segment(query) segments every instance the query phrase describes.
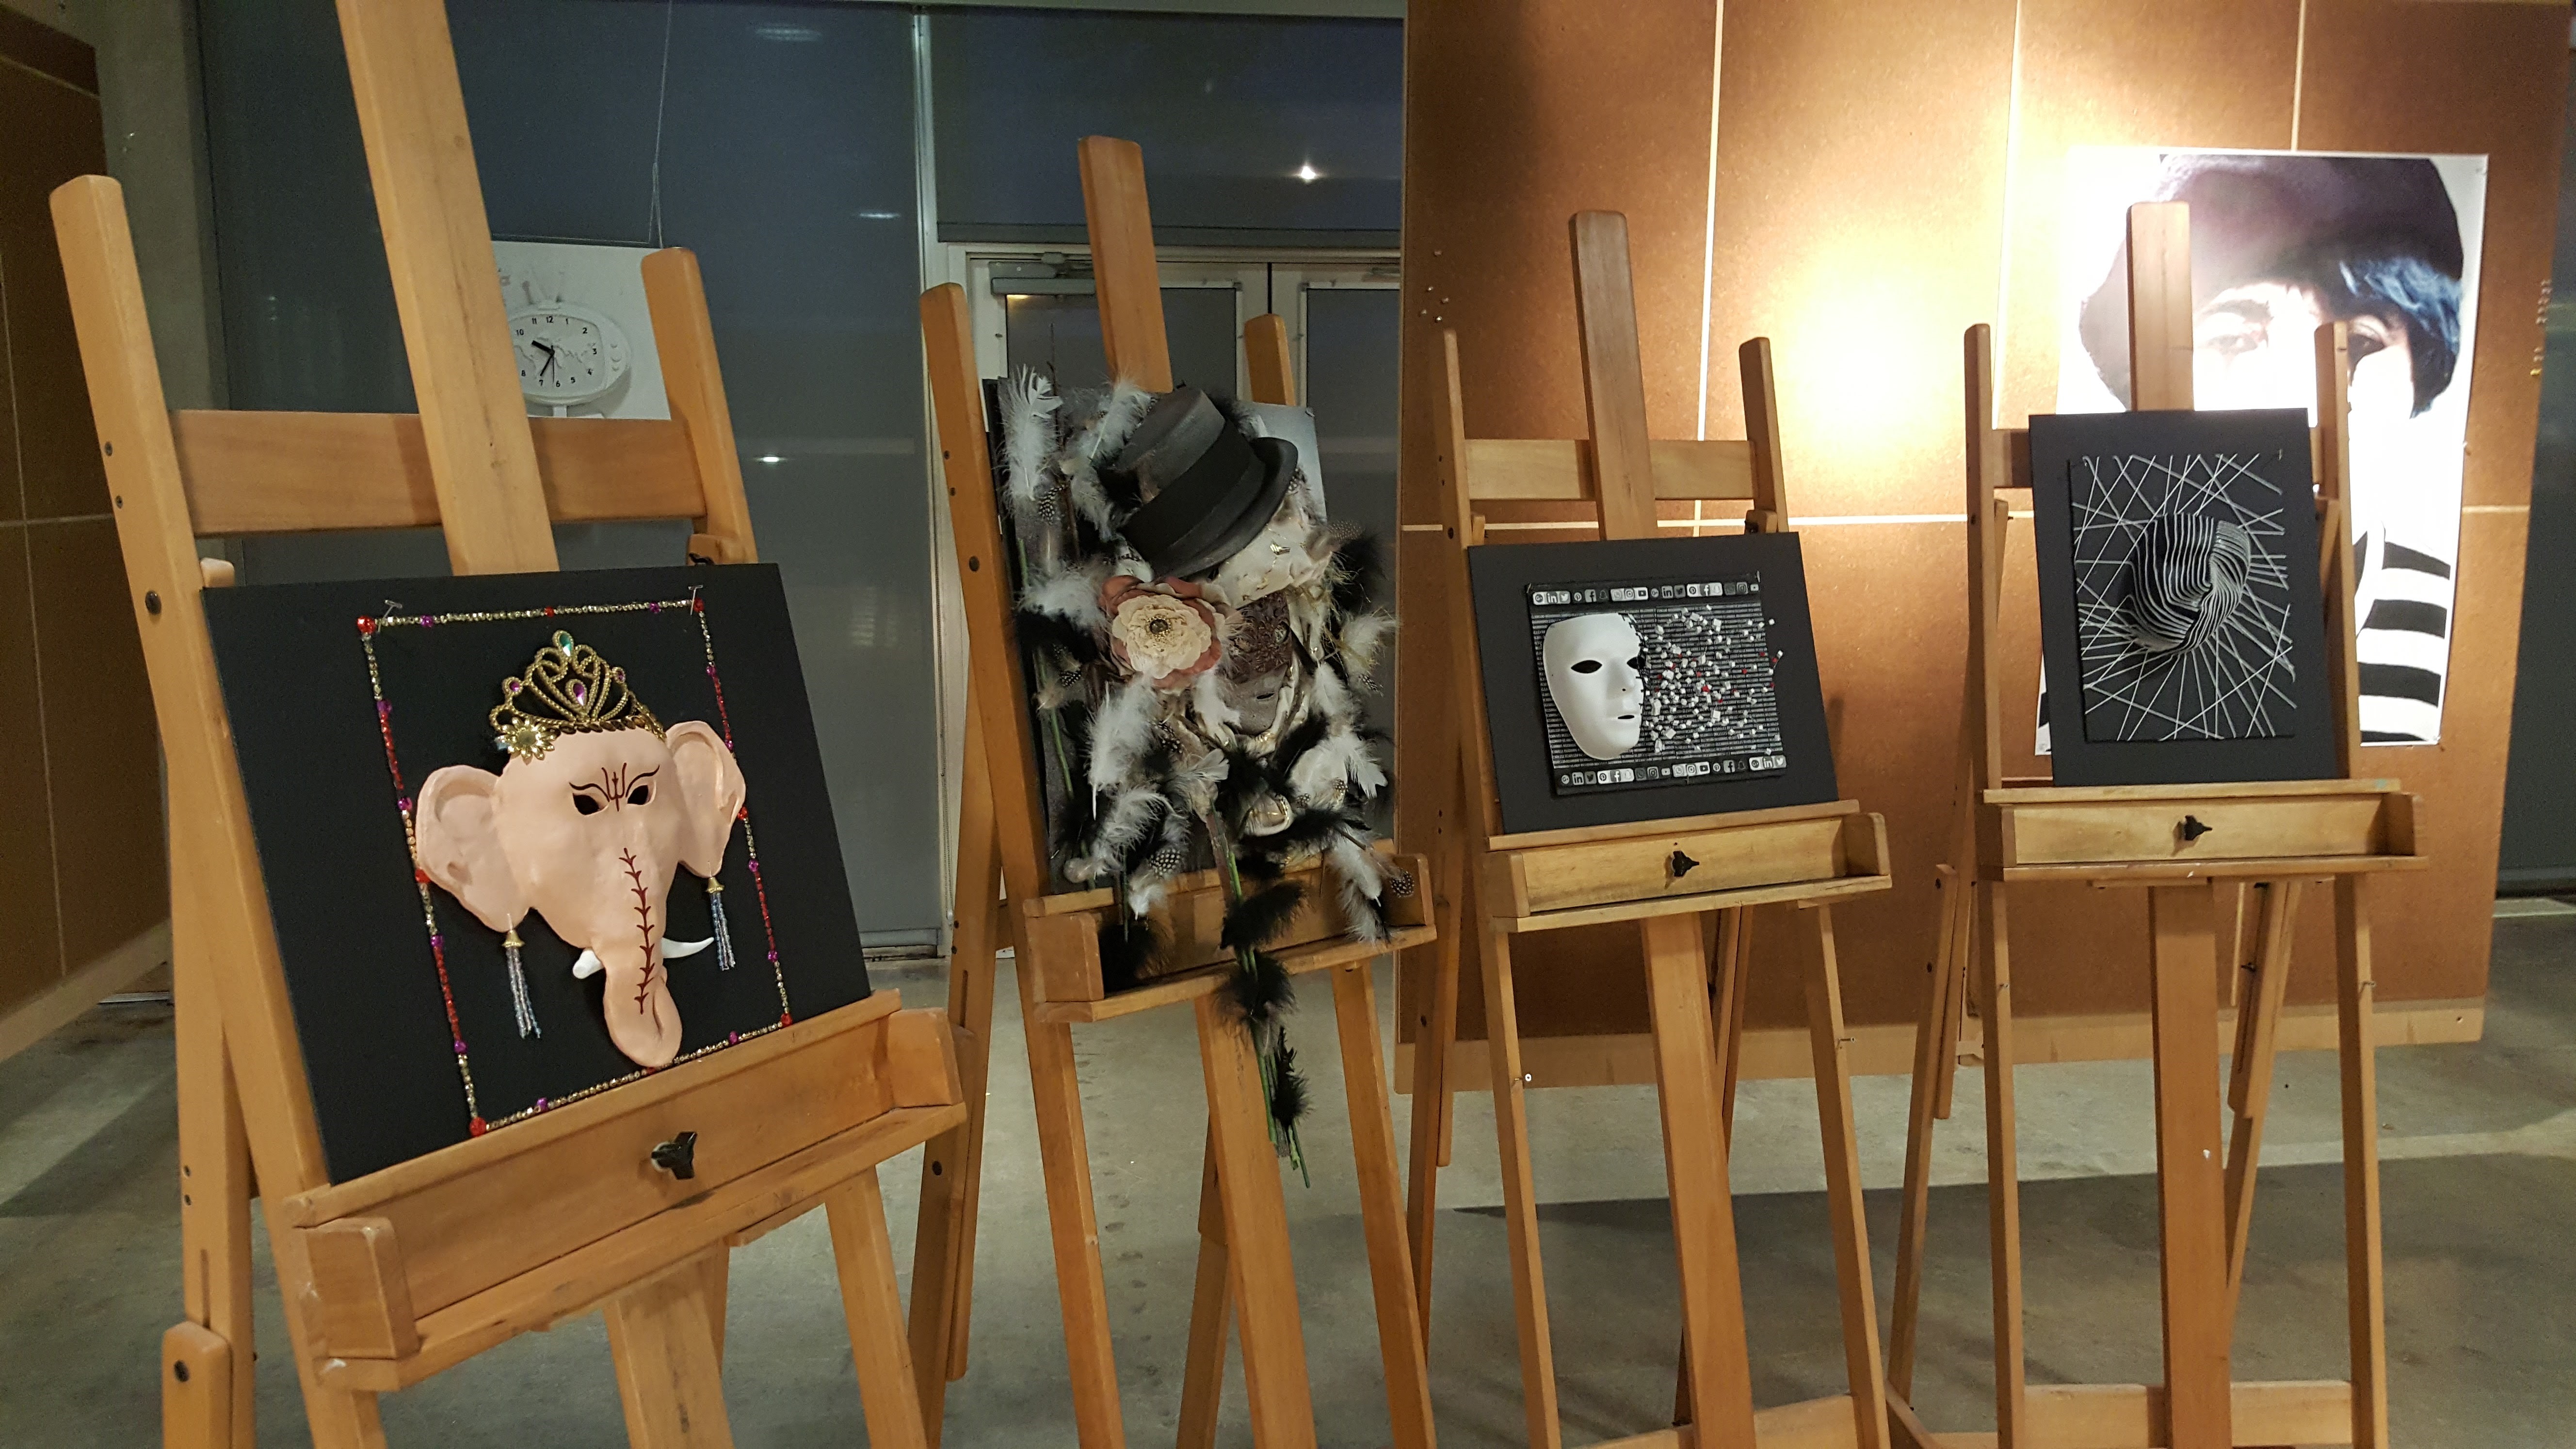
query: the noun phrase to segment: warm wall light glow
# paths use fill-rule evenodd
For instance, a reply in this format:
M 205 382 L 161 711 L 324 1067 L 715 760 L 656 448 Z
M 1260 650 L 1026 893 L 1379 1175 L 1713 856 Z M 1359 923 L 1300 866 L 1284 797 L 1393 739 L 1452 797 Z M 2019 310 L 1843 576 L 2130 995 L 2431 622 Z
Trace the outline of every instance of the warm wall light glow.
M 1302 165 L 1296 172 L 1292 173 L 1300 181 L 1310 183 L 1319 179 L 1321 174 L 1310 162 Z

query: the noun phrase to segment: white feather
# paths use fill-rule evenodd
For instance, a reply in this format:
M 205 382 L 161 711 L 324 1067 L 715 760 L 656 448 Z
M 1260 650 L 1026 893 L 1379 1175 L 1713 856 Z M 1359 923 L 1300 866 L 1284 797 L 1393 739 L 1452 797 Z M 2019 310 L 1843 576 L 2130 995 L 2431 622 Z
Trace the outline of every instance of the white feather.
M 1385 858 L 1350 834 L 1337 832 L 1327 844 L 1326 853 L 1338 883 L 1345 921 L 1352 936 L 1372 941 L 1387 939 L 1380 902 L 1383 892 Z
M 1114 381 L 1100 411 L 1080 433 L 1072 450 L 1096 465 L 1112 460 L 1155 401 L 1155 395 L 1122 377 Z
M 1068 567 L 1034 581 L 1023 592 L 1020 605 L 1024 610 L 1056 616 L 1083 628 L 1106 628 L 1107 621 L 1099 606 L 1103 569 L 1096 565 L 1088 568 Z
M 1328 804 L 1340 796 L 1345 782 L 1359 789 L 1363 796 L 1372 796 L 1386 783 L 1384 775 L 1362 737 L 1346 729 L 1336 729 L 1291 765 L 1290 784 L 1301 801 L 1310 805 Z
M 1357 703 L 1342 681 L 1339 671 L 1327 663 L 1318 663 L 1313 678 L 1313 700 L 1316 711 L 1338 726 L 1347 726 L 1357 719 Z
M 1068 464 L 1068 491 L 1076 507 L 1103 535 L 1112 532 L 1114 527 L 1111 507 L 1098 478 L 1095 466 L 1088 461 L 1077 458 Z
M 1024 368 L 1002 383 L 1000 390 L 1005 446 L 1006 481 L 1015 504 L 1024 508 L 1034 506 L 1050 478 L 1047 461 L 1054 434 L 1052 419 L 1062 404 L 1043 375 Z
M 1224 700 L 1219 670 L 1209 670 L 1197 676 L 1192 686 L 1192 710 L 1195 725 L 1222 743 L 1230 742 L 1234 728 L 1241 723 L 1240 715 Z
M 1375 612 L 1345 621 L 1341 634 L 1343 659 L 1354 676 L 1365 679 L 1373 676 L 1379 657 L 1396 629 L 1396 620 L 1385 612 Z
M 1122 378 L 1114 383 L 1099 412 L 1077 435 L 1060 459 L 1074 504 L 1101 534 L 1113 532 L 1110 503 L 1098 477 L 1098 467 L 1113 460 L 1154 401 L 1154 395 Z
M 1215 793 L 1228 774 L 1229 764 L 1224 752 L 1208 748 L 1196 757 L 1178 766 L 1171 777 L 1169 788 L 1178 798 L 1185 813 L 1193 817 L 1207 814 L 1212 810 Z
M 1107 793 L 1125 784 L 1133 767 L 1151 745 L 1158 695 L 1151 686 L 1137 679 L 1113 692 L 1093 717 L 1089 772 L 1089 784 L 1096 793 Z
M 1078 882 L 1087 882 L 1110 873 L 1142 836 L 1148 826 L 1163 817 L 1163 796 L 1152 790 L 1125 790 L 1114 795 L 1096 830 L 1089 853 L 1066 863 L 1066 876 Z

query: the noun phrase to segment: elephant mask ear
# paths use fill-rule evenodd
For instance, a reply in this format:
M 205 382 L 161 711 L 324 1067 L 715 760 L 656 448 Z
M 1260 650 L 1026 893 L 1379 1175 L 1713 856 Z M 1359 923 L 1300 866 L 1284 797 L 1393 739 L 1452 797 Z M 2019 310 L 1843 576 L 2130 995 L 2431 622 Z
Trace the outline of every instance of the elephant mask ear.
M 681 784 L 692 827 L 683 863 L 701 877 L 713 878 L 720 872 L 735 820 L 745 800 L 744 777 L 723 738 L 704 722 L 690 721 L 671 726 L 666 737 Z
M 497 831 L 496 795 L 501 780 L 492 772 L 469 766 L 449 766 L 433 772 L 424 782 L 415 805 L 414 830 L 418 864 L 432 881 L 453 896 L 489 929 L 509 932 L 528 911 L 529 902 L 512 872 Z

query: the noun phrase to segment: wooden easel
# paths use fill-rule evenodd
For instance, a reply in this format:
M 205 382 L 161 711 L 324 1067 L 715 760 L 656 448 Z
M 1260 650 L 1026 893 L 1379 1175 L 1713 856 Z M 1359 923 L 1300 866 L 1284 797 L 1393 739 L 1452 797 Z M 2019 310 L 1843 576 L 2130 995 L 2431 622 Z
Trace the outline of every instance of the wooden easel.
M 1883 820 L 1851 802 L 1512 835 L 1502 831 L 1468 576 L 1468 550 L 1482 542 L 1479 496 L 1583 498 L 1588 474 L 1607 539 L 1654 537 L 1657 499 L 1688 487 L 1751 501 L 1748 529 L 1785 532 L 1787 516 L 1766 340 L 1747 342 L 1740 355 L 1752 443 L 1648 443 L 1624 216 L 1584 211 L 1570 223 L 1591 435 L 1588 444 L 1483 442 L 1466 437 L 1456 334 L 1443 333 L 1444 379 L 1434 398 L 1449 616 L 1464 805 L 1441 879 L 1453 891 L 1470 881 L 1478 907 L 1502 1172 L 1529 1441 L 1537 1449 L 1562 1445 L 1512 987 L 1511 940 L 1518 934 L 1633 919 L 1643 935 L 1684 1321 L 1682 1427 L 1616 1441 L 1623 1446 L 1752 1446 L 1763 1440 L 1876 1448 L 1886 1443 L 1885 1413 L 1831 915 L 1833 900 L 1888 888 Z M 1728 1101 L 1740 1026 L 1746 920 L 1756 905 L 1797 903 L 1817 934 L 1805 979 L 1851 1392 L 1755 1413 L 1727 1170 Z M 1678 850 L 1696 863 L 1680 876 L 1667 864 Z M 1707 928 L 1719 937 L 1713 993 Z M 1417 1175 L 1426 1130 L 1416 1127 Z M 1418 1098 L 1417 1125 L 1431 1109 Z
M 687 251 L 658 251 L 644 265 L 673 417 L 669 421 L 527 420 L 519 394 L 443 12 L 435 0 L 350 0 L 342 24 L 421 412 L 416 415 L 171 412 L 165 407 L 119 186 L 102 176 L 71 181 L 52 197 L 69 290 L 169 770 L 186 1318 L 164 1337 L 164 1442 L 175 1447 L 245 1449 L 254 1442 L 249 1201 L 262 1197 L 313 1440 L 325 1449 L 383 1445 L 376 1400 L 520 1334 L 603 1310 L 632 1442 L 639 1446 L 728 1446 L 720 1370 L 727 1248 L 819 1203 L 827 1205 L 871 1443 L 922 1444 L 876 1165 L 964 1118 L 947 1024 L 940 1012 L 900 1011 L 893 991 L 557 1111 L 344 1183 L 328 1180 L 204 619 L 200 590 L 231 583 L 230 566 L 198 559 L 200 536 L 439 525 L 458 573 L 553 570 L 551 520 L 692 517 L 691 554 L 740 563 L 756 557 L 696 263 Z M 700 1132 L 691 1181 L 652 1168 L 652 1148 L 681 1129 Z
M 2072 1442 L 2129 1449 L 2217 1449 L 2230 1445 L 2388 1444 L 2368 895 L 2371 874 L 2425 864 L 2415 852 L 2415 799 L 2389 780 L 2361 778 L 2349 512 L 2349 367 L 2344 324 L 2317 331 L 2318 427 L 2314 436 L 2328 676 L 2343 779 L 2225 785 L 2065 788 L 2004 779 L 1998 639 L 2008 490 L 2031 487 L 2027 430 L 1995 428 L 1991 334 L 1980 324 L 1965 337 L 1969 628 L 1957 864 L 1946 871 L 1941 931 L 1916 1059 L 1888 1372 L 1899 1443 L 1935 1445 L 1908 1404 L 1918 1329 L 1933 1120 L 1947 1115 L 1972 957 L 1983 1026 L 1999 1444 L 2005 1449 Z M 2149 891 L 2165 1383 L 2158 1386 L 2025 1384 L 2007 887 L 2047 881 Z M 2351 1381 L 2234 1383 L 2228 1361 L 2297 904 L 2304 883 L 2326 877 L 2335 888 Z M 2132 405 L 2140 410 L 2192 407 L 2193 315 L 2187 207 L 2163 202 L 2129 212 Z M 2257 943 L 2243 988 L 2226 1098 L 2235 1118 L 2221 1158 L 2216 1037 L 2219 979 L 2236 935 L 2221 929 L 2220 889 L 2251 884 L 2262 892 Z
M 989 1035 L 992 957 L 1007 932 L 1014 947 L 1080 1444 L 1095 1449 L 1125 1444 L 1072 1037 L 1073 1027 L 1187 1001 L 1195 1012 L 1211 1117 L 1201 1205 L 1202 1239 L 1181 1418 L 1183 1449 L 1212 1442 L 1223 1376 L 1229 1304 L 1240 1329 L 1255 1443 L 1277 1449 L 1316 1444 L 1279 1176 L 1250 1040 L 1220 993 L 1230 967 L 1214 964 L 1110 995 L 1103 990 L 1096 929 L 1113 896 L 1104 890 L 1052 894 L 1032 732 L 1011 620 L 1014 604 L 996 507 L 966 295 L 953 283 L 924 293 L 921 315 L 970 637 L 970 707 L 957 880 L 958 917 L 951 1000 L 972 1039 Z M 1422 1330 L 1413 1306 L 1387 1082 L 1380 1052 L 1371 968 L 1377 956 L 1432 939 L 1429 926 L 1397 915 L 1394 939 L 1381 945 L 1348 940 L 1330 909 L 1308 907 L 1273 952 L 1291 972 L 1330 971 L 1395 1444 L 1404 1449 L 1433 1443 Z M 1104 339 L 1112 373 L 1158 392 L 1173 387 L 1140 150 L 1134 143 L 1091 136 L 1078 148 Z M 923 1225 L 940 1224 L 939 1256 L 918 1258 L 915 1281 L 962 1280 L 970 1254 L 979 1134 L 972 1127 L 934 1148 L 923 1197 Z M 1213 962 L 1223 888 L 1213 872 L 1182 878 L 1158 914 L 1178 952 Z M 933 1363 L 964 1372 L 964 1294 L 959 1291 L 945 1323 L 915 1311 L 914 1346 L 925 1402 L 938 1402 Z M 1271 316 L 1246 328 L 1257 401 L 1290 401 L 1284 328 Z M 979 1048 L 969 1051 L 969 1098 L 981 1098 Z

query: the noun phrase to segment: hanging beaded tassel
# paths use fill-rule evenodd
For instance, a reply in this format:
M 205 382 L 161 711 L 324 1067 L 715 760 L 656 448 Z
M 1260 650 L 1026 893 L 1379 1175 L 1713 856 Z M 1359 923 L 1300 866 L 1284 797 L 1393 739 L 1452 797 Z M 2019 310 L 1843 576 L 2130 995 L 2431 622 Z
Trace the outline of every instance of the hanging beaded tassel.
M 522 1039 L 542 1035 L 533 1012 L 521 960 L 521 940 L 514 929 L 505 933 L 504 942 L 508 974 L 518 1033 Z
M 723 902 L 724 888 L 717 879 L 710 877 L 705 880 L 720 971 L 732 971 L 737 964 Z

